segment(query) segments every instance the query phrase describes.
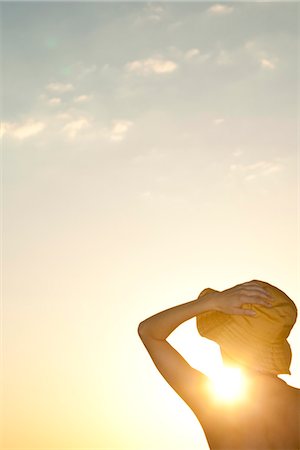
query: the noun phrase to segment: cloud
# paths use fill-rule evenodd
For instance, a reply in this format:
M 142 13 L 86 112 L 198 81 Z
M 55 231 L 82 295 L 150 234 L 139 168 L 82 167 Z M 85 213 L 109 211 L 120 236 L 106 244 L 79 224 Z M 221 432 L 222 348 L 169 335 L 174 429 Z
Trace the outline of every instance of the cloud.
M 161 162 L 165 159 L 166 155 L 166 153 L 162 152 L 159 148 L 155 147 L 151 147 L 149 151 L 137 154 L 132 159 L 132 163 L 135 165 L 139 165 L 143 164 L 148 165 L 153 163 L 157 163 Z
M 149 191 L 140 192 L 138 195 L 139 198 L 143 200 L 150 201 L 152 201 L 154 198 L 154 194 L 152 192 L 148 190 Z
M 134 123 L 128 120 L 116 120 L 112 122 L 112 126 L 110 130 L 106 133 L 106 135 L 110 140 L 115 141 L 120 141 L 124 140 L 126 134 L 129 129 L 133 124 Z
M 136 18 L 135 22 L 133 23 L 136 25 L 142 25 L 147 22 L 156 23 L 158 23 L 162 21 L 165 10 L 161 5 L 153 3 L 148 3 L 139 14 Z
M 162 17 L 164 12 L 164 8 L 160 5 L 154 4 L 155 3 L 150 3 L 145 7 L 145 11 L 147 15 L 148 20 L 152 21 L 153 22 L 158 22 L 162 20 Z
M 77 72 L 77 78 L 80 80 L 86 77 L 95 72 L 96 72 L 97 68 L 98 67 L 94 64 L 90 66 L 85 66 L 83 62 L 80 61 L 76 63 L 74 67 L 75 68 L 75 72 Z
M 74 102 L 77 103 L 83 103 L 91 100 L 92 96 L 90 95 L 81 95 L 79 96 L 74 98 Z
M 62 127 L 61 129 L 65 136 L 71 141 L 84 132 L 84 138 L 91 140 L 102 138 L 111 142 L 119 142 L 124 140 L 129 129 L 133 125 L 133 121 L 122 119 L 111 121 L 110 126 L 102 127 L 101 123 L 95 124 L 92 119 L 83 115 L 75 117 L 67 113 L 56 114 L 56 118 L 60 121 Z
M 228 5 L 222 4 L 216 4 L 212 6 L 207 10 L 212 14 L 214 14 L 219 15 L 231 13 L 234 9 L 233 7 Z
M 171 31 L 175 30 L 179 28 L 183 25 L 183 22 L 181 21 L 175 21 L 177 22 L 170 23 L 167 28 L 170 32 Z
M 223 118 L 217 118 L 215 119 L 214 120 L 214 124 L 218 125 L 224 122 L 225 119 Z
M 227 51 L 223 49 L 219 51 L 219 53 L 216 58 L 216 63 L 219 65 L 228 65 L 233 64 L 234 60 L 231 54 Z
M 276 69 L 279 59 L 276 57 L 270 57 L 267 52 L 260 48 L 260 47 L 259 43 L 253 40 L 251 41 L 247 41 L 244 45 L 244 49 L 251 54 L 254 59 L 259 62 L 260 65 L 263 69 L 272 70 Z
M 57 97 L 53 98 L 52 98 L 48 100 L 48 104 L 51 105 L 57 105 L 61 103 L 61 99 Z
M 271 61 L 272 60 L 266 58 L 262 58 L 260 61 L 262 67 L 267 69 L 271 69 L 271 70 L 275 69 L 275 63 Z
M 193 48 L 189 50 L 185 53 L 185 58 L 188 60 L 192 59 L 198 55 L 199 55 L 199 50 L 197 48 Z
M 63 128 L 63 132 L 65 132 L 68 138 L 73 139 L 76 137 L 79 132 L 89 127 L 90 125 L 89 121 L 84 117 L 80 117 L 80 118 L 71 121 L 66 124 Z
M 67 92 L 74 90 L 74 86 L 73 85 L 69 83 L 65 84 L 61 83 L 51 83 L 46 86 L 47 91 L 48 90 L 54 92 L 64 93 Z
M 231 164 L 230 169 L 231 173 L 235 173 L 242 174 L 245 180 L 249 181 L 258 177 L 263 176 L 267 176 L 273 173 L 281 172 L 284 168 L 284 165 L 279 161 L 266 161 L 262 160 L 252 164 Z
M 2 122 L 1 120 L 0 127 L 0 139 L 5 135 L 3 134 L 7 134 L 9 130 L 9 129 L 11 126 L 12 125 L 6 122 Z
M 57 114 L 56 117 L 60 120 L 67 120 L 71 119 L 71 115 L 67 113 L 59 113 L 61 114 Z
M 202 63 L 206 61 L 210 58 L 212 57 L 212 53 L 201 53 L 199 49 L 197 48 L 192 48 L 186 51 L 182 51 L 182 50 L 174 46 L 169 46 L 167 50 L 173 59 L 184 61 L 192 61 L 194 60 L 198 62 Z
M 127 71 L 136 73 L 141 75 L 158 74 L 165 74 L 174 72 L 178 66 L 174 61 L 165 59 L 159 57 L 157 58 L 150 58 L 142 60 L 137 60 L 127 63 L 125 67 Z
M 0 135 L 1 137 L 5 134 L 14 138 L 20 140 L 26 139 L 35 135 L 41 132 L 46 126 L 43 122 L 32 119 L 28 119 L 27 121 L 22 124 L 13 123 L 5 122 L 1 123 Z
M 247 50 L 252 50 L 254 49 L 256 44 L 255 43 L 254 41 L 248 41 L 244 44 L 244 48 Z
M 235 157 L 238 157 L 242 155 L 243 153 L 243 151 L 242 150 L 238 148 L 239 149 L 237 149 L 231 154 Z

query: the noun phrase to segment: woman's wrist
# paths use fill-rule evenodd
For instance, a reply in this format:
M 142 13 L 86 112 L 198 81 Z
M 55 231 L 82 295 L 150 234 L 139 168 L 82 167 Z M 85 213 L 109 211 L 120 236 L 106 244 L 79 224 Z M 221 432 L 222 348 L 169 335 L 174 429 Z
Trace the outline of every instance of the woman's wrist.
M 200 313 L 208 311 L 220 311 L 218 298 L 220 293 L 218 292 L 209 292 L 203 296 L 199 296 L 195 301 L 199 304 Z
M 215 297 L 209 294 L 197 298 L 197 299 L 181 304 L 160 312 L 148 318 L 139 324 L 139 335 L 147 337 L 151 336 L 157 339 L 166 339 L 169 334 L 182 323 L 204 312 L 214 310 L 216 309 L 215 302 Z

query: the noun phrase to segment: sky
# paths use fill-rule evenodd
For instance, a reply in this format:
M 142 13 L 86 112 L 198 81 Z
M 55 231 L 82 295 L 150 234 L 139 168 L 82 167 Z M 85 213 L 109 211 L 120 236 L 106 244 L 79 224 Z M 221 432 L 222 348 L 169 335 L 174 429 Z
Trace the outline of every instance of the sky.
M 300 308 L 299 207 L 299 54 L 296 43 L 299 37 L 299 4 L 292 2 L 131 2 L 18 2 L 1 2 L 2 39 L 1 62 L 2 247 L 1 338 L 2 357 L 2 446 L 6 449 L 57 449 L 140 450 L 209 449 L 194 415 L 157 372 L 137 334 L 138 323 L 158 311 L 195 299 L 206 286 L 221 290 L 257 278 L 281 288 Z M 217 345 L 198 336 L 194 318 L 180 326 L 169 339 L 193 367 L 206 372 L 214 369 L 221 360 Z M 300 388 L 300 325 L 298 320 L 289 338 L 294 355 L 290 375 L 282 377 L 290 384 Z

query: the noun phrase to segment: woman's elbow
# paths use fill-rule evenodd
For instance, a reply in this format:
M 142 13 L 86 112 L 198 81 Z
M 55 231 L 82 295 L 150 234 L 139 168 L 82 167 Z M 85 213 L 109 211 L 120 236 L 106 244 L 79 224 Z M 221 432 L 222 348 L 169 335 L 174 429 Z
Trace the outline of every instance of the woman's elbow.
M 138 334 L 141 339 L 146 336 L 147 332 L 147 327 L 145 322 L 147 321 L 143 321 L 139 323 L 138 328 Z
M 141 338 L 141 336 L 143 332 L 144 325 L 143 322 L 140 322 L 137 329 L 138 334 Z

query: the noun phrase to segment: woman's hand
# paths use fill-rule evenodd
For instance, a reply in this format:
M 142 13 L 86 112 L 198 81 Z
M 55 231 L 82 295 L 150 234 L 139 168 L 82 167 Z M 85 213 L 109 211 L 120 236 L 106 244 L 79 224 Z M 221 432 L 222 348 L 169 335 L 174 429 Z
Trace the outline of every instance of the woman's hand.
M 223 291 L 212 293 L 206 295 L 211 296 L 215 310 L 228 314 L 235 314 L 248 315 L 252 316 L 256 315 L 255 311 L 243 308 L 243 305 L 248 304 L 260 305 L 267 307 L 272 307 L 272 297 L 259 282 L 254 280 L 252 281 L 243 283 Z

